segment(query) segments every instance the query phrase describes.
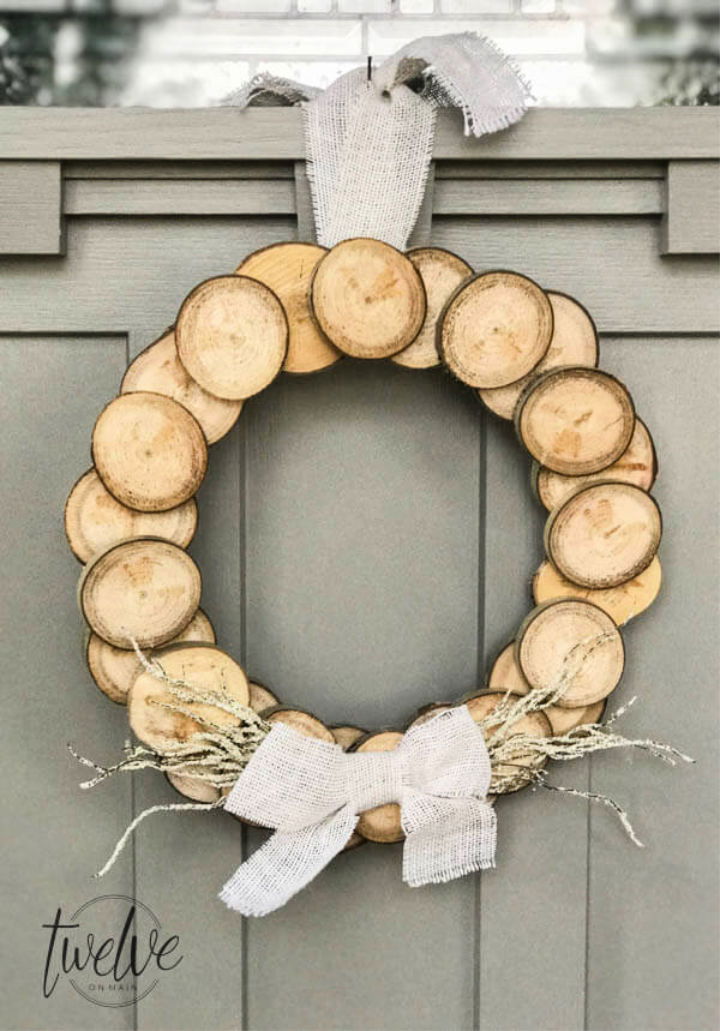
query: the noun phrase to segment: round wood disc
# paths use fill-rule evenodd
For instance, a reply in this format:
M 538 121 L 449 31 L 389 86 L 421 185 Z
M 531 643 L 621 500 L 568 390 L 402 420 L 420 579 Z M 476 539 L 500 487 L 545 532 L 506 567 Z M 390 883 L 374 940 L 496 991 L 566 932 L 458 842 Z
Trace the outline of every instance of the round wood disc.
M 581 586 L 597 589 L 614 587 L 634 578 L 647 568 L 656 554 L 662 534 L 662 522 L 659 507 L 651 496 L 634 485 L 611 481 L 600 482 L 580 488 L 566 499 L 548 518 L 545 531 L 545 543 L 547 555 L 557 570 L 567 579 Z
M 490 677 L 490 688 L 504 693 L 508 690 L 519 696 L 525 696 L 531 689 L 518 664 L 516 656 L 515 642 L 513 641 L 501 652 L 493 667 Z M 564 735 L 579 725 L 597 722 L 604 710 L 605 702 L 601 701 L 592 705 L 572 708 L 562 708 L 556 705 L 551 705 L 541 710 L 549 721 L 553 735 Z
M 288 320 L 289 336 L 287 353 L 283 366 L 284 371 L 294 373 L 308 373 L 321 370 L 335 363 L 343 355 L 324 336 L 310 314 L 309 295 L 313 272 L 320 259 L 327 253 L 327 248 L 310 243 L 288 242 L 275 244 L 252 253 L 238 266 L 237 273 L 258 280 L 270 288 L 282 303 Z
M 356 829 L 363 838 L 378 843 L 392 843 L 404 839 L 400 816 L 400 806 L 395 803 L 387 803 L 361 813 Z M 379 752 L 390 751 L 397 747 L 403 736 L 399 731 L 381 731 L 367 736 L 354 749 L 358 752 Z
M 287 353 L 288 337 L 288 322 L 280 300 L 266 285 L 245 276 L 232 275 L 213 278 L 198 285 L 184 301 L 178 314 L 175 330 L 176 343 L 180 360 L 193 379 L 212 395 L 229 400 L 241 400 L 257 394 L 269 385 L 280 372 Z
M 144 537 L 119 543 L 93 559 L 86 567 L 81 578 L 78 593 L 81 610 L 92 631 L 109 644 L 126 649 L 130 647 L 130 638 L 134 638 L 141 648 L 155 647 L 173 639 L 186 627 L 198 609 L 201 590 L 200 572 L 190 556 L 176 545 L 160 539 Z
M 565 578 L 547 561 L 540 566 L 533 580 L 533 594 L 536 605 L 562 598 L 577 598 L 589 601 L 605 611 L 619 627 L 641 613 L 653 603 L 661 589 L 662 573 L 659 558 L 655 556 L 649 566 L 635 577 L 617 586 L 604 589 L 594 589 L 578 586 Z
M 564 708 L 554 705 L 547 707 L 544 711 L 551 724 L 553 736 L 563 736 L 581 726 L 593 723 L 598 723 L 601 719 L 605 706 L 605 702 L 601 701 L 591 705 L 572 708 Z
M 513 640 L 499 653 L 491 669 L 488 679 L 488 686 L 492 691 L 499 692 L 509 691 L 514 694 L 523 695 L 529 692 L 530 688 L 516 661 L 515 652 L 515 641 Z
M 479 395 L 488 408 L 502 418 L 511 420 L 518 400 L 533 378 L 548 370 L 564 366 L 579 366 L 596 367 L 599 356 L 598 336 L 594 321 L 584 307 L 568 295 L 548 290 L 547 294 L 553 310 L 553 333 L 547 352 L 533 370 L 520 380 L 504 387 L 480 390 Z
M 654 445 L 650 434 L 642 420 L 636 417 L 632 438 L 626 450 L 612 465 L 600 472 L 581 477 L 575 476 L 566 476 L 534 463 L 532 474 L 533 488 L 541 503 L 550 511 L 561 503 L 572 491 L 585 484 L 608 479 L 632 483 L 646 491 L 651 489 L 657 474 L 657 461 Z
M 193 498 L 173 509 L 161 512 L 141 512 L 129 508 L 117 501 L 106 489 L 93 467 L 82 475 L 73 488 L 66 503 L 64 517 L 67 540 L 75 556 L 84 563 L 117 542 L 133 537 L 147 535 L 164 538 L 185 549 L 193 538 L 197 525 L 197 505 Z
M 515 426 L 521 442 L 538 462 L 556 472 L 572 476 L 579 476 L 605 469 L 618 459 L 627 448 L 633 435 L 635 418 L 633 403 L 625 387 L 614 377 L 595 369 L 572 367 L 548 371 L 532 383 L 515 408 Z
M 564 693 L 557 703 L 564 708 L 574 708 L 593 704 L 606 698 L 618 684 L 624 669 L 624 649 L 621 634 L 607 613 L 593 604 L 578 600 L 558 600 L 535 608 L 524 621 L 516 641 L 516 655 L 521 671 L 532 688 L 552 689 L 567 677 Z
M 532 773 L 545 765 L 546 759 L 530 752 L 514 755 L 512 763 L 498 763 L 493 767 L 490 791 L 494 794 L 507 794 L 521 789 L 532 782 Z M 479 693 L 468 699 L 465 703 L 473 719 L 478 723 L 489 717 L 503 701 L 513 702 L 520 696 L 512 693 L 488 691 Z M 533 738 L 546 738 L 551 736 L 551 724 L 543 711 L 535 711 L 527 714 L 512 725 L 507 736 L 509 738 L 523 734 Z M 498 729 L 498 724 L 490 724 L 483 729 L 487 741 Z M 515 780 L 512 786 L 502 786 L 498 783 L 500 778 L 511 777 Z
M 374 239 L 356 238 L 343 241 L 332 248 L 318 263 L 312 280 L 311 301 L 313 315 L 320 328 L 339 350 L 354 357 L 372 359 L 386 358 L 406 348 L 418 335 L 425 319 L 426 301 L 421 277 L 410 260 L 390 245 Z
M 434 247 L 422 247 L 409 250 L 405 253 L 421 276 L 426 295 L 426 314 L 420 333 L 410 345 L 392 357 L 392 361 L 405 367 L 419 369 L 437 366 L 442 362 L 436 344 L 437 319 L 447 300 L 460 283 L 472 274 L 472 268 L 458 256 L 449 251 Z
M 277 706 L 279 702 L 278 698 L 268 688 L 256 682 L 249 681 L 249 702 L 250 706 L 255 712 L 260 713 L 270 708 Z
M 135 392 L 118 396 L 106 406 L 96 421 L 92 438 L 92 452 L 95 468 L 107 490 L 124 505 L 141 511 L 156 512 L 172 509 L 186 502 L 195 494 L 203 479 L 207 468 L 207 446 L 204 434 L 197 421 L 181 404 L 163 395 L 147 392 Z
M 340 726 L 334 726 L 330 728 L 337 744 L 345 751 L 362 738 L 366 736 L 367 732 L 360 728 L 349 725 L 342 725 Z
M 160 753 L 166 752 L 205 728 L 190 716 L 164 708 L 154 703 L 181 704 L 190 711 L 223 727 L 238 725 L 239 718 L 209 703 L 184 702 L 180 703 L 164 683 L 148 672 L 142 671 L 137 676 L 128 694 L 128 715 L 131 728 L 140 740 Z M 248 706 L 249 692 L 247 679 L 241 667 L 225 652 L 211 644 L 188 643 L 169 646 L 153 656 L 169 677 L 186 681 L 200 692 L 213 691 L 224 695 L 244 706 Z
M 304 736 L 328 742 L 335 743 L 335 738 L 331 730 L 315 716 L 304 710 L 288 706 L 278 705 L 262 712 L 262 717 L 271 723 L 279 722 L 288 725 L 300 734 Z
M 90 672 L 96 684 L 107 697 L 119 704 L 126 704 L 128 693 L 142 666 L 134 651 L 118 648 L 105 642 L 94 633 L 90 633 L 87 640 L 86 661 Z M 209 618 L 199 609 L 186 628 L 169 643 L 173 644 L 187 641 L 215 643 L 215 633 Z
M 142 391 L 163 394 L 183 405 L 195 418 L 203 430 L 208 444 L 218 441 L 232 429 L 241 411 L 243 402 L 239 400 L 223 400 L 208 393 L 191 378 L 178 358 L 174 330 L 170 329 L 136 357 L 127 370 L 121 384 L 121 393 Z
M 217 802 L 221 796 L 221 792 L 213 785 L 197 777 L 193 777 L 191 773 L 166 773 L 166 777 L 171 786 L 184 797 L 194 802 L 211 804 Z
M 505 271 L 494 271 L 477 275 L 459 286 L 447 303 L 438 324 L 438 346 L 445 363 L 460 380 L 475 388 L 494 388 L 513 383 L 528 374 L 546 354 L 552 337 L 553 325 L 552 307 L 546 293 L 534 281 L 516 273 Z
M 446 703 L 434 702 L 419 708 L 416 717 L 407 725 L 406 731 L 425 723 L 440 712 L 446 711 L 454 707 L 451 703 Z

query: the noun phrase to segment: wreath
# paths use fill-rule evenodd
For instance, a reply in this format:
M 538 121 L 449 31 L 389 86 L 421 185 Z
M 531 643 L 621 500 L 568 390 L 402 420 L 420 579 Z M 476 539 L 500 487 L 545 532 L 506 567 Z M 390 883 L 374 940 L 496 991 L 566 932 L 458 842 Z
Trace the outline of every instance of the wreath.
M 483 834 L 489 835 L 488 801 L 530 785 L 583 794 L 547 782 L 547 761 L 577 759 L 599 749 L 636 746 L 672 762 L 684 756 L 658 741 L 625 739 L 614 731 L 619 711 L 603 722 L 604 705 L 622 677 L 625 655 L 620 627 L 652 604 L 660 588 L 661 513 L 650 492 L 658 469 L 653 441 L 622 382 L 598 368 L 598 335 L 591 316 L 578 301 L 511 270 L 475 272 L 458 256 L 435 246 L 402 252 L 379 240 L 353 237 L 328 249 L 311 243 L 283 242 L 248 255 L 234 273 L 202 281 L 183 301 L 173 326 L 131 362 L 117 395 L 100 413 L 92 434 L 93 467 L 73 486 L 64 513 L 70 549 L 84 565 L 77 596 L 89 633 L 85 654 L 91 676 L 110 700 L 127 705 L 130 725 L 139 742 L 114 766 L 95 766 L 90 787 L 118 770 L 158 769 L 189 802 L 160 808 L 225 808 L 253 822 L 305 832 L 304 798 L 316 789 L 303 779 L 301 750 L 331 766 L 344 751 L 357 756 L 352 771 L 378 772 L 384 786 L 361 794 L 352 818 L 341 827 L 334 852 L 366 841 L 394 843 L 417 829 L 398 797 L 387 754 L 415 749 L 443 780 L 465 746 L 478 747 L 459 711 L 483 744 L 467 764 L 471 781 L 487 762 L 487 779 L 474 782 L 466 794 L 483 801 Z M 186 549 L 197 527 L 196 493 L 207 470 L 208 448 L 231 430 L 247 400 L 265 390 L 281 372 L 308 375 L 344 359 L 388 360 L 417 371 L 441 364 L 498 417 L 513 420 L 519 441 L 534 460 L 531 484 L 548 513 L 544 538 L 546 558 L 532 581 L 535 606 L 493 664 L 486 685 L 458 701 L 432 701 L 413 716 L 405 732 L 328 725 L 249 678 L 236 660 L 218 646 L 211 621 L 201 608 L 201 573 Z M 488 852 L 425 878 L 437 881 L 494 863 L 494 840 Z M 264 772 L 258 760 L 272 737 L 277 754 Z M 452 800 L 462 791 L 425 788 L 425 796 Z M 584 794 L 613 806 L 635 841 L 627 815 L 612 799 Z M 273 767 L 292 754 L 299 767 L 289 772 Z M 129 834 L 149 810 L 132 823 L 105 869 L 109 868 Z M 247 905 L 242 911 L 268 912 L 268 905 Z M 437 825 L 437 841 L 456 832 Z M 273 814 L 273 804 L 285 809 L 283 820 Z M 445 752 L 436 740 L 448 734 Z

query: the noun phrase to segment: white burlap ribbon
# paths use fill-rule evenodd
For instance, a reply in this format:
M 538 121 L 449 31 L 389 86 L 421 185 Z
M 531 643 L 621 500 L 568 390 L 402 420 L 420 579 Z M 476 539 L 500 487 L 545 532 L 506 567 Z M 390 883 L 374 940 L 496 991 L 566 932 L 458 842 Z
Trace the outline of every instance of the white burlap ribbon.
M 423 198 L 433 146 L 437 107 L 458 107 L 463 112 L 465 133 L 479 136 L 508 127 L 524 115 L 531 91 L 513 63 L 492 41 L 472 33 L 418 38 L 378 66 L 370 78 L 362 67 L 346 73 L 324 91 L 263 73 L 227 99 L 226 103 L 242 107 L 252 104 L 302 104 L 305 114 L 306 147 L 317 239 L 328 248 L 346 237 L 370 236 L 404 249 L 416 221 Z
M 258 748 L 225 802 L 226 811 L 273 829 L 276 833 L 236 870 L 219 895 L 228 906 L 246 916 L 262 916 L 282 906 L 317 875 L 346 846 L 362 811 L 390 802 L 400 803 L 402 828 L 406 836 L 403 855 L 403 880 L 411 886 L 443 882 L 495 865 L 496 815 L 486 798 L 491 776 L 490 761 L 482 732 L 464 706 L 447 710 L 408 730 L 396 748 L 390 752 L 346 753 L 338 746 L 302 736 L 287 725 L 276 724 Z

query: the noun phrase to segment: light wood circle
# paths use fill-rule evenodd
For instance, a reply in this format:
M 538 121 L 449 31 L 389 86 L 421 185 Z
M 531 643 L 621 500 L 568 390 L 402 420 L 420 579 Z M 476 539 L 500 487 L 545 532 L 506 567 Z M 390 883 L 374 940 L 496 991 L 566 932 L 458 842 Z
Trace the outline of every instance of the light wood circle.
M 279 704 L 279 700 L 274 693 L 264 686 L 256 682 L 249 681 L 249 702 L 250 706 L 255 712 L 260 713 Z
M 408 250 L 406 254 L 421 276 L 426 295 L 426 314 L 420 333 L 409 346 L 391 358 L 393 362 L 408 368 L 421 369 L 437 366 L 442 362 L 436 346 L 437 319 L 448 299 L 461 282 L 472 275 L 472 267 L 450 251 L 435 247 L 421 247 Z
M 282 371 L 302 374 L 323 370 L 338 361 L 343 356 L 322 333 L 312 317 L 309 304 L 309 293 L 313 273 L 317 264 L 327 252 L 327 248 L 315 244 L 298 242 L 286 242 L 272 245 L 251 254 L 237 268 L 236 273 L 256 279 L 270 288 L 280 300 L 287 316 L 289 333 L 287 353 Z
M 556 472 L 572 476 L 578 476 L 606 469 L 625 452 L 633 435 L 635 419 L 633 403 L 625 387 L 614 377 L 598 370 L 581 367 L 569 367 L 549 371 L 533 381 L 515 407 L 515 423 L 518 436 L 525 447 L 538 462 Z
M 172 711 L 157 704 L 180 704 L 189 711 L 222 727 L 230 727 L 238 724 L 238 717 L 209 703 L 201 702 L 179 702 L 169 687 L 150 673 L 142 670 L 135 679 L 128 696 L 128 711 L 130 726 L 140 740 L 160 753 L 166 752 L 206 728 L 190 716 Z M 249 699 L 248 682 L 243 670 L 230 656 L 212 644 L 186 643 L 167 647 L 153 656 L 169 677 L 187 682 L 200 693 L 214 692 L 247 707 Z
M 175 508 L 187 501 L 197 492 L 207 469 L 207 445 L 202 429 L 196 420 L 181 404 L 161 394 L 146 392 L 134 392 L 121 395 L 107 405 L 96 421 L 92 438 L 92 451 L 94 466 L 105 487 L 121 503 L 131 508 L 147 512 L 159 512 Z
M 550 514 L 546 524 L 545 536 L 546 554 L 555 567 L 564 577 L 577 585 L 595 589 L 613 588 L 636 577 L 646 569 L 656 554 L 662 534 L 662 522 L 659 507 L 651 496 L 634 485 L 611 481 L 601 481 L 578 489 Z
M 360 814 L 356 830 L 365 839 L 379 843 L 391 843 L 400 841 L 405 837 L 401 826 L 400 807 L 397 803 L 388 803 L 368 810 Z M 367 736 L 354 748 L 358 753 L 391 751 L 398 746 L 403 736 L 399 731 L 381 731 Z
M 239 400 L 224 400 L 208 393 L 194 381 L 180 361 L 177 352 L 174 330 L 171 328 L 139 354 L 128 367 L 121 384 L 121 393 L 143 391 L 159 393 L 170 397 L 188 410 L 195 418 L 204 432 L 208 444 L 215 443 L 232 429 L 241 411 L 243 402 Z
M 187 774 L 173 773 L 166 773 L 166 777 L 171 786 L 184 797 L 194 802 L 210 804 L 217 802 L 221 798 L 222 794 L 218 788 L 204 780 L 193 776 L 191 772 Z M 187 767 L 191 771 L 196 767 Z
M 445 703 L 433 702 L 421 707 L 418 711 L 416 716 L 407 726 L 406 731 L 425 723 L 439 713 L 446 711 L 454 707 L 452 703 Z
M 293 707 L 278 705 L 262 712 L 262 717 L 271 723 L 282 723 L 291 727 L 301 735 L 330 743 L 335 743 L 335 738 L 331 730 L 319 719 L 307 711 Z
M 633 578 L 615 587 L 596 589 L 579 586 L 564 578 L 548 560 L 540 566 L 533 579 L 533 596 L 536 604 L 563 598 L 576 598 L 589 601 L 604 610 L 619 627 L 640 614 L 654 602 L 660 590 L 662 578 L 661 564 L 656 554 L 648 567 Z
M 512 763 L 498 763 L 494 765 L 489 791 L 493 794 L 506 794 L 522 789 L 532 782 L 534 773 L 545 765 L 546 758 L 529 751 L 514 755 Z M 467 699 L 465 703 L 474 721 L 479 724 L 488 719 L 502 702 L 514 703 L 521 695 L 504 692 L 485 691 L 477 694 Z M 545 713 L 538 710 L 527 714 L 512 725 L 503 739 L 523 735 L 533 738 L 547 738 L 551 736 L 551 726 Z M 499 728 L 499 724 L 490 722 L 481 727 L 488 743 Z M 498 782 L 503 778 L 513 778 L 512 785 L 502 785 Z
M 461 381 L 476 388 L 494 388 L 513 383 L 528 374 L 546 354 L 552 337 L 553 325 L 552 307 L 546 294 L 536 283 L 524 276 L 509 271 L 493 271 L 480 274 L 460 285 L 447 302 L 438 324 L 438 348 L 446 364 Z
M 311 304 L 313 315 L 321 330 L 339 350 L 354 357 L 369 359 L 387 358 L 406 348 L 418 335 L 425 319 L 426 301 L 421 277 L 410 260 L 390 245 L 374 239 L 356 238 L 340 242 L 322 258 L 315 269 L 311 290 Z
M 517 662 L 515 644 L 514 640 L 502 650 L 493 667 L 489 683 L 490 689 L 504 693 L 509 690 L 520 697 L 528 694 L 531 688 Z M 541 710 L 550 722 L 553 736 L 566 734 L 572 729 L 584 724 L 598 722 L 606 704 L 602 701 L 592 705 L 572 708 L 562 708 L 556 705 L 550 705 Z
M 110 699 L 119 704 L 126 704 L 128 693 L 141 668 L 141 664 L 134 651 L 118 648 L 105 642 L 94 633 L 90 633 L 87 640 L 86 659 L 89 671 L 99 689 Z M 198 642 L 215 643 L 215 633 L 209 618 L 199 609 L 186 628 L 171 640 L 171 644 L 189 641 Z
M 531 372 L 516 382 L 503 387 L 479 390 L 479 395 L 488 408 L 501 418 L 511 420 L 518 400 L 531 381 L 540 374 L 551 369 L 564 366 L 579 366 L 596 367 L 599 356 L 599 350 L 597 330 L 594 322 L 585 308 L 573 298 L 565 294 L 553 291 L 546 291 L 553 310 L 553 333 L 547 352 Z
M 514 694 L 523 695 L 529 692 L 530 688 L 516 661 L 515 650 L 515 641 L 513 640 L 503 648 L 493 663 L 488 679 L 488 686 L 491 691 L 504 692 L 509 691 Z
M 350 725 L 341 725 L 339 726 L 334 726 L 330 728 L 337 744 L 344 750 L 348 749 L 362 738 L 366 736 L 367 732 L 361 728 Z
M 93 467 L 81 476 L 72 489 L 65 506 L 64 521 L 67 540 L 76 558 L 84 563 L 117 542 L 133 537 L 147 535 L 164 538 L 184 549 L 190 543 L 196 530 L 198 515 L 196 501 L 192 498 L 175 508 L 160 512 L 139 512 L 122 504 L 107 490 Z
M 210 279 L 198 285 L 184 301 L 178 314 L 175 330 L 176 343 L 181 362 L 196 382 L 212 395 L 229 400 L 242 400 L 259 393 L 273 381 L 280 371 L 285 360 L 288 342 L 288 323 L 282 304 L 272 290 L 255 279 L 237 275 L 229 275 Z
M 93 632 L 109 644 L 126 649 L 130 646 L 133 637 L 141 648 L 152 648 L 170 641 L 186 627 L 198 609 L 201 590 L 200 572 L 191 557 L 183 550 L 170 542 L 155 538 L 143 537 L 119 543 L 93 559 L 85 568 L 78 589 L 78 597 L 83 616 Z
M 651 489 L 657 474 L 657 460 L 653 441 L 649 432 L 642 420 L 636 417 L 632 438 L 626 450 L 614 463 L 602 471 L 584 476 L 566 476 L 534 463 L 532 474 L 533 489 L 541 502 L 549 511 L 555 508 L 573 491 L 586 484 L 608 479 L 631 483 L 646 491 Z
M 582 726 L 600 722 L 605 708 L 605 702 L 601 701 L 588 706 L 571 708 L 563 708 L 555 705 L 547 707 L 544 711 L 550 722 L 553 736 L 564 736 Z
M 593 704 L 606 698 L 618 684 L 624 669 L 624 648 L 621 635 L 615 624 L 603 610 L 586 601 L 562 599 L 538 606 L 526 618 L 516 639 L 516 657 L 522 673 L 532 688 L 555 689 L 561 682 L 565 682 L 564 692 L 556 703 L 564 708 L 574 708 Z

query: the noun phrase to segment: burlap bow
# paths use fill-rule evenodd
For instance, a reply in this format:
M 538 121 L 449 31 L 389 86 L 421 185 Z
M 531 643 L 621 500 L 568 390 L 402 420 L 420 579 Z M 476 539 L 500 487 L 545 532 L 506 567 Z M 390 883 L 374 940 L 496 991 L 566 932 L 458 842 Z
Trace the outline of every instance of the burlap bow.
M 494 865 L 496 830 L 495 814 L 486 797 L 492 771 L 483 735 L 464 706 L 442 712 L 408 731 L 393 752 L 345 753 L 338 746 L 302 736 L 288 726 L 277 723 L 259 747 L 225 802 L 227 811 L 276 830 L 272 837 L 238 868 L 219 894 L 228 906 L 246 916 L 262 916 L 280 907 L 315 877 L 347 843 L 362 811 L 390 802 L 400 803 L 402 828 L 406 836 L 403 855 L 403 881 L 412 886 L 443 882 Z
M 373 236 L 404 250 L 419 211 L 425 190 L 433 147 L 436 109 L 453 106 L 462 110 L 466 134 L 482 135 L 504 129 L 522 118 L 532 91 L 511 59 L 488 39 L 469 32 L 415 39 L 382 62 L 369 78 L 365 67 L 348 71 L 324 91 L 262 72 L 224 102 L 242 107 L 254 104 L 301 104 L 304 110 L 309 181 L 318 243 L 330 247 L 346 237 Z

